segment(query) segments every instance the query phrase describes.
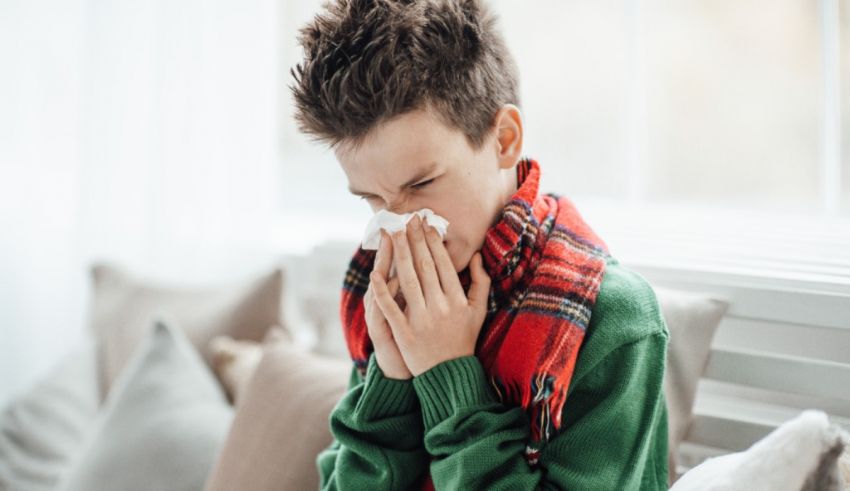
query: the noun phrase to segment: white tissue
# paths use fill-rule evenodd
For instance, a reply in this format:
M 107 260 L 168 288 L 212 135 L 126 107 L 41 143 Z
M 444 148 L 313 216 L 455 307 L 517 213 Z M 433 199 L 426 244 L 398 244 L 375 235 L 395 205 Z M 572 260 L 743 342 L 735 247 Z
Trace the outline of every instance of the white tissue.
M 389 233 L 405 229 L 408 221 L 412 218 L 414 214 L 418 214 L 420 218 L 435 228 L 442 238 L 444 237 L 449 223 L 446 219 L 436 214 L 430 208 L 424 208 L 413 212 L 400 215 L 382 209 L 373 216 L 366 228 L 362 242 L 361 249 L 372 250 L 377 250 L 379 246 L 381 238 L 380 230 L 383 228 Z

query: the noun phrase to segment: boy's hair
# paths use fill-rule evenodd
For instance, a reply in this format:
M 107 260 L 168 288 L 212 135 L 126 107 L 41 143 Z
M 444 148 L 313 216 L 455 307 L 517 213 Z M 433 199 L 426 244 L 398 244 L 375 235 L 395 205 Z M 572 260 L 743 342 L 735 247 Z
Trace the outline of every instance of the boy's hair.
M 448 125 L 462 131 L 474 150 L 480 149 L 492 127 L 495 114 L 505 103 L 520 106 L 517 67 L 496 25 L 497 17 L 479 0 L 332 0 L 323 4 L 325 11 L 299 30 L 298 40 L 304 51 L 304 60 L 289 71 L 296 81 L 290 88 L 294 96 L 299 130 L 333 147 L 344 141 L 359 145 L 369 131 L 379 124 L 411 110 L 432 109 Z

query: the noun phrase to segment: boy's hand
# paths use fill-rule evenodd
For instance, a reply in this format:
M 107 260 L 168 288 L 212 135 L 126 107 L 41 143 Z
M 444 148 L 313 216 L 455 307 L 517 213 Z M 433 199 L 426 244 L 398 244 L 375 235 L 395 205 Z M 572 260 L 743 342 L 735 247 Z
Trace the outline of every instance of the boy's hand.
M 369 336 L 373 344 L 377 364 L 387 378 L 398 379 L 409 379 L 413 376 L 407 367 L 395 341 L 391 330 L 383 313 L 375 301 L 374 290 L 374 281 L 370 281 L 364 300 L 365 315 Z M 372 276 L 379 276 L 383 281 L 389 273 L 392 259 L 392 243 L 388 234 L 382 228 L 381 232 L 382 238 L 375 259 Z M 394 275 L 387 283 L 382 282 L 382 286 L 389 291 L 390 297 L 396 297 L 398 293 L 399 281 Z M 401 307 L 404 308 L 403 298 Z
M 388 284 L 378 272 L 373 272 L 370 278 L 370 287 L 374 286 L 374 299 L 389 323 L 393 336 L 412 375 L 417 376 L 443 361 L 474 354 L 477 338 L 485 318 L 491 280 L 483 266 L 480 253 L 475 254 L 470 265 L 472 282 L 467 299 L 451 260 L 438 232 L 428 225 L 422 223 L 418 215 L 414 215 L 406 229 L 392 234 L 393 259 L 407 306 L 402 310 L 393 299 L 394 294 Z

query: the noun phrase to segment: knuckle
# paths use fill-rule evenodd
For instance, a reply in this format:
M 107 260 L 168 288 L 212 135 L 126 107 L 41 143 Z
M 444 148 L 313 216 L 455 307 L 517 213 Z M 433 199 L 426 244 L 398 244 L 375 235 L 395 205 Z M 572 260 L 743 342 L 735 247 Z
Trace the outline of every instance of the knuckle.
M 438 302 L 434 307 L 435 313 L 441 316 L 445 316 L 449 314 L 451 309 L 452 305 L 447 302 Z
M 429 257 L 422 257 L 418 262 L 419 266 L 421 270 L 426 271 L 433 268 L 435 265 L 433 259 Z
M 405 280 L 403 285 L 409 289 L 414 289 L 419 286 L 418 285 L 418 281 L 417 280 L 412 278 L 409 278 Z

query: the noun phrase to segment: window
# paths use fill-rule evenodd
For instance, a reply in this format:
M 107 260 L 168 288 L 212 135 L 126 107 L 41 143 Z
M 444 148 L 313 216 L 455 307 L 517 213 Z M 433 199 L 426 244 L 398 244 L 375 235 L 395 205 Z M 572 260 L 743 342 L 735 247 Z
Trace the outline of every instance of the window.
M 730 217 L 753 217 L 741 227 L 759 227 L 758 213 L 825 224 L 810 233 L 832 228 L 823 218 L 848 222 L 850 211 L 850 4 L 836 0 L 813 1 L 779 0 L 766 5 L 755 0 L 643 0 L 590 2 L 547 0 L 524 3 L 507 0 L 489 0 L 501 19 L 501 26 L 520 68 L 525 128 L 525 154 L 539 159 L 544 171 L 540 191 L 555 191 L 574 198 L 603 228 L 616 226 L 617 209 L 693 210 L 695 214 L 726 210 Z M 369 219 L 368 207 L 345 196 L 345 178 L 331 154 L 307 145 L 305 138 L 296 132 L 286 135 L 284 153 L 286 174 L 296 180 L 310 179 L 322 197 L 320 210 L 331 217 L 359 207 L 352 220 Z M 320 2 L 289 2 L 299 23 L 311 17 Z M 299 201 L 295 184 L 285 214 L 300 214 L 309 200 Z M 292 41 L 287 68 L 300 56 Z M 688 233 L 685 225 L 669 233 Z M 694 228 L 709 221 L 691 220 Z M 294 33 L 283 33 L 288 44 Z M 664 227 L 654 227 L 663 239 Z

